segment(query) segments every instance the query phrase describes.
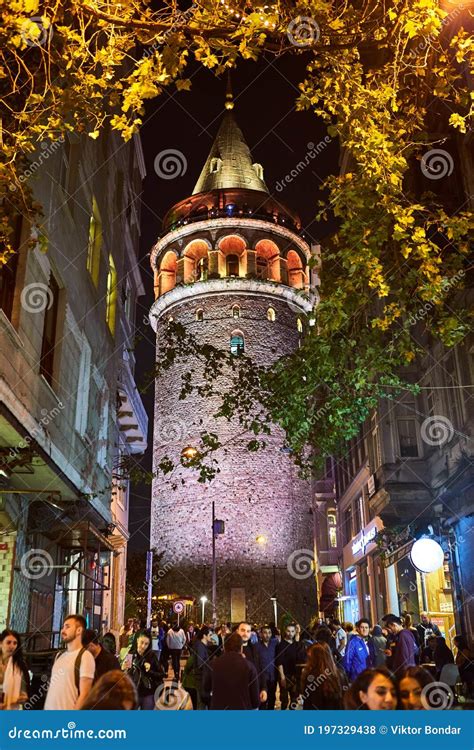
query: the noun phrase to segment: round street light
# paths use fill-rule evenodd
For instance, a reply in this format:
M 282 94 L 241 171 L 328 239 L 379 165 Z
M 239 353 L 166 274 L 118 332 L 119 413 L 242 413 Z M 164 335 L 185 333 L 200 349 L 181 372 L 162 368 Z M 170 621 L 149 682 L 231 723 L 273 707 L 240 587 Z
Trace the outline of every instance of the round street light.
M 267 542 L 267 538 L 263 535 L 258 535 L 256 538 L 256 542 L 261 545 L 265 544 Z
M 410 554 L 411 562 L 418 571 L 422 573 L 430 573 L 436 571 L 443 565 L 444 559 L 444 551 L 438 542 L 430 538 L 424 537 L 417 540 L 412 546 Z

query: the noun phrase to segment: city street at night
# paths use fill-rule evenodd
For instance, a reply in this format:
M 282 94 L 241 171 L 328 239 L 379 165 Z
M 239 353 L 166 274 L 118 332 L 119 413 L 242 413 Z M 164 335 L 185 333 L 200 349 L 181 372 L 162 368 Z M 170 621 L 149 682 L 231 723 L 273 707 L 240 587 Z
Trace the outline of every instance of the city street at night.
M 86 2 L 21 0 L 2 5 L 2 170 L 0 278 L 0 712 L 0 738 L 0 748 L 113 740 L 129 748 L 192 737 L 195 750 L 228 736 L 227 747 L 347 746 L 402 742 L 413 747 L 429 734 L 431 744 L 465 749 L 472 738 L 474 692 L 474 339 L 472 335 L 474 162 L 472 119 L 474 3 L 451 0 L 250 3 L 245 0 Z M 157 711 L 138 721 L 134 711 Z

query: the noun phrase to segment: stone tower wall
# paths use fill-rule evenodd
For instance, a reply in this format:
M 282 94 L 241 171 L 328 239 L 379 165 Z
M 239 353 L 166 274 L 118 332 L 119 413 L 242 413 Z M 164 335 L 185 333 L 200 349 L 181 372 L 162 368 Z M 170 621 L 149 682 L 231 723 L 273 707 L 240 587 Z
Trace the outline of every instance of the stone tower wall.
M 211 569 L 212 549 L 211 502 L 215 501 L 216 517 L 225 521 L 225 534 L 217 537 L 218 582 L 217 587 L 218 618 L 231 619 L 231 588 L 244 588 L 248 618 L 259 622 L 274 619 L 271 598 L 275 586 L 280 615 L 288 612 L 305 624 L 316 609 L 314 577 L 307 573 L 308 551 L 313 549 L 313 527 L 311 486 L 299 477 L 290 456 L 282 452 L 283 434 L 276 428 L 266 438 L 267 447 L 254 453 L 247 451 L 246 444 L 253 435 L 243 434 L 239 423 L 213 418 L 220 399 L 201 398 L 194 392 L 183 401 L 179 395 L 182 374 L 192 370 L 195 381 L 201 380 L 199 362 L 190 357 L 178 361 L 156 381 L 154 452 L 155 467 L 165 455 L 177 463 L 184 446 L 199 444 L 199 432 L 206 430 L 218 433 L 222 446 L 216 455 L 221 470 L 210 484 L 200 484 L 194 471 L 180 467 L 167 480 L 161 475 L 154 480 L 151 515 L 151 545 L 163 554 L 164 573 L 154 593 L 175 593 L 199 598 L 204 595 L 211 599 Z M 189 291 L 161 313 L 157 323 L 157 358 L 162 355 L 160 343 L 163 331 L 171 316 L 199 340 L 228 351 L 232 332 L 239 331 L 245 338 L 245 354 L 259 365 L 267 365 L 297 348 L 300 334 L 297 329 L 298 307 L 272 294 L 270 284 L 227 278 L 222 292 L 189 297 Z M 270 306 L 276 311 L 276 321 L 267 320 L 267 311 Z M 233 318 L 233 305 L 240 306 L 240 318 Z M 203 321 L 196 320 L 197 309 L 203 310 Z M 255 542 L 259 534 L 266 538 L 264 545 Z M 223 377 L 222 390 L 227 385 Z

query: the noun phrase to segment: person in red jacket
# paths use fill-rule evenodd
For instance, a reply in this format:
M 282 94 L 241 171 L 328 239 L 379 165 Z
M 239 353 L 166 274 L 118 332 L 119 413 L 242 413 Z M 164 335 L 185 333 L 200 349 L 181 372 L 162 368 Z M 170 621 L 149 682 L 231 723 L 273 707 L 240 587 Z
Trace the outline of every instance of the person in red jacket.
M 415 638 L 410 630 L 404 628 L 402 622 L 401 618 L 393 614 L 388 614 L 382 619 L 393 638 L 392 648 L 387 649 L 386 654 L 390 659 L 390 667 L 393 672 L 396 673 L 408 667 L 416 665 L 416 657 L 419 650 Z

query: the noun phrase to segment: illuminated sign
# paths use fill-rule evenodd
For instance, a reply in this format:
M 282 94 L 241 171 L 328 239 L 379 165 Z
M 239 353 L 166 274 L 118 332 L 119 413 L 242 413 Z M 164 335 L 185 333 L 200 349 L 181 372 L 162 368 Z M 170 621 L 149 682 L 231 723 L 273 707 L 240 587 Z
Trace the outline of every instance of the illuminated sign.
M 377 526 L 373 525 L 375 526 L 370 527 L 366 527 L 360 534 L 356 540 L 352 544 L 352 553 L 354 556 L 360 553 L 365 553 L 366 548 L 370 542 L 374 539 L 377 533 Z

